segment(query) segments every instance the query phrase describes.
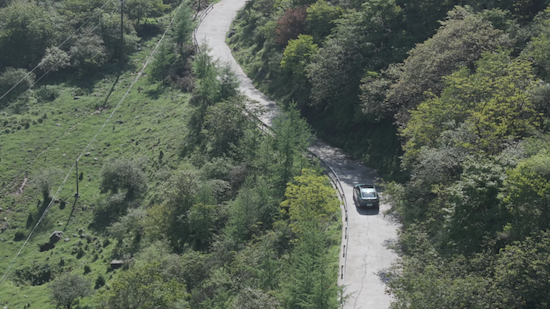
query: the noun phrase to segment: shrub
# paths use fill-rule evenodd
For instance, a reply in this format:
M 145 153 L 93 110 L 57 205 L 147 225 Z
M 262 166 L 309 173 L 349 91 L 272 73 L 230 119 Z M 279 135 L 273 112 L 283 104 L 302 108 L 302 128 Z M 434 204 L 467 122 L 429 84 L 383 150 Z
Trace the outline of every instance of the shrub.
M 301 7 L 303 8 L 287 9 L 284 14 L 277 22 L 276 32 L 276 36 L 275 41 L 282 46 L 286 46 L 288 41 L 292 39 L 296 39 L 298 35 L 305 32 L 307 23 L 306 18 L 306 7 Z
M 56 85 L 46 85 L 41 87 L 35 92 L 39 100 L 39 101 L 44 102 L 54 101 L 56 99 L 61 95 L 61 87 L 60 87 Z M 42 122 L 42 119 L 40 117 L 39 122 Z
M 50 199 L 50 192 L 57 178 L 61 175 L 61 171 L 58 169 L 43 169 L 34 174 L 31 178 L 31 181 L 34 185 L 37 190 L 41 192 L 43 197 L 45 201 Z
M 79 298 L 87 296 L 91 293 L 90 282 L 85 278 L 79 275 L 73 274 L 66 274 L 61 277 L 53 282 L 51 286 L 51 295 L 53 299 L 56 303 L 57 307 L 72 308 L 72 305 L 76 303 Z
M 98 289 L 105 285 L 106 282 L 104 277 L 101 275 L 100 275 L 96 278 L 95 283 L 94 289 Z
M 147 187 L 146 177 L 142 169 L 136 162 L 124 159 L 107 162 L 104 166 L 101 173 L 101 186 L 103 190 L 110 191 L 113 193 L 126 192 L 126 197 L 131 199 L 139 196 L 144 193 Z
M 15 278 L 15 282 L 19 284 L 29 284 L 34 286 L 43 284 L 48 282 L 52 279 L 54 275 L 54 271 L 49 264 L 33 264 L 30 266 L 26 266 L 18 269 L 14 271 Z
M 34 73 L 28 73 L 26 69 L 8 67 L 4 71 L 0 76 L 0 90 L 1 96 L 15 86 L 13 90 L 0 101 L 0 105 L 6 105 L 10 102 L 16 98 L 22 93 L 34 85 L 35 75 Z

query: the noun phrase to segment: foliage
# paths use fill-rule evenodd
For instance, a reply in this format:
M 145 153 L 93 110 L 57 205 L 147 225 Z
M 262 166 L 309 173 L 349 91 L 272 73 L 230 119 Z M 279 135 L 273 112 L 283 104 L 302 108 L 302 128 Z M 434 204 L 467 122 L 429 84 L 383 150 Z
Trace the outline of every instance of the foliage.
M 229 218 L 226 229 L 227 237 L 231 239 L 238 245 L 250 240 L 252 235 L 256 234 L 260 231 L 270 228 L 272 224 L 278 217 L 279 208 L 273 197 L 273 192 L 267 186 L 265 180 L 261 180 L 254 184 L 249 178 L 233 202 L 230 209 Z
M 52 188 L 59 179 L 62 174 L 59 169 L 43 169 L 38 172 L 31 177 L 31 181 L 38 191 L 41 193 L 44 200 L 49 200 Z
M 550 62 L 547 53 L 544 52 L 549 45 L 550 25 L 550 19 L 548 15 L 550 13 L 550 9 L 548 7 L 543 13 L 542 11 L 535 20 L 533 27 L 537 30 L 534 34 L 535 34 L 525 48 L 521 51 L 521 56 L 532 61 L 534 65 L 538 70 L 539 75 L 546 80 L 548 79 L 550 70 Z
M 142 20 L 151 17 L 157 17 L 162 15 L 162 12 L 166 10 L 170 6 L 163 4 L 163 0 L 129 0 L 124 2 L 125 8 L 128 15 L 128 18 L 135 21 L 138 26 Z
M 194 24 L 192 18 L 191 19 L 192 12 L 187 2 L 184 2 L 181 8 L 175 17 L 175 27 L 174 25 L 175 39 L 176 43 L 180 44 L 188 42 L 194 29 Z
M 31 68 L 38 64 L 44 53 L 47 47 L 54 45 L 64 30 L 64 22 L 59 16 L 34 2 L 26 2 L 14 1 L 0 11 L 0 71 L 9 66 L 20 68 Z M 62 26 L 59 29 L 57 23 Z
M 532 80 L 531 67 L 527 62 L 519 60 L 512 60 L 504 53 L 497 54 L 484 54 L 483 58 L 476 63 L 476 74 L 470 74 L 468 69 L 464 68 L 446 78 L 447 85 L 440 97 L 434 97 L 420 104 L 416 110 L 411 111 L 411 119 L 406 128 L 402 131 L 407 140 L 405 148 L 407 157 L 413 158 L 420 148 L 426 146 L 433 147 L 439 136 L 443 131 L 452 129 L 462 123 L 468 124 L 467 130 L 478 137 L 472 145 L 467 141 L 454 141 L 468 148 L 476 148 L 494 155 L 500 151 L 504 142 L 511 137 L 519 139 L 529 132 L 531 126 L 536 125 L 535 119 L 537 115 L 534 110 L 533 101 L 528 93 L 536 87 Z
M 107 58 L 107 51 L 103 44 L 103 40 L 99 36 L 95 35 L 89 36 L 83 36 L 79 37 L 75 43 L 71 48 L 70 52 L 71 56 L 71 61 L 73 66 L 80 67 L 84 69 L 94 68 L 102 65 L 106 62 Z
M 359 14 L 352 15 L 347 18 L 342 20 L 333 31 L 333 35 L 329 36 L 317 53 L 312 57 L 311 62 L 306 69 L 308 78 L 312 86 L 311 95 L 311 104 L 316 106 L 323 107 L 337 104 L 341 102 L 350 102 L 349 99 L 354 100 L 355 89 L 358 87 L 358 80 L 362 74 L 362 67 L 364 64 L 364 58 L 361 52 L 364 46 L 362 31 L 363 30 Z
M 206 45 L 202 45 L 199 54 L 195 56 L 195 60 L 193 63 L 193 70 L 198 79 L 198 87 L 197 92 L 203 102 L 202 107 L 205 108 L 206 106 L 214 104 L 227 99 L 237 94 L 237 88 L 239 84 L 238 80 L 234 72 L 230 68 L 229 64 L 221 65 L 216 61 L 215 62 L 208 53 L 208 49 Z
M 550 216 L 548 209 L 548 191 L 550 188 L 550 169 L 550 161 L 547 153 L 544 151 L 526 159 L 520 161 L 516 167 L 508 171 L 508 176 L 505 187 L 505 192 L 503 200 L 508 206 L 513 217 L 511 227 L 523 236 L 528 236 L 535 232 L 548 228 L 548 216 Z
M 25 285 L 30 284 L 31 286 L 35 286 L 42 285 L 52 280 L 55 276 L 58 269 L 48 263 L 35 263 L 34 265 L 30 265 L 24 266 L 19 268 L 14 271 L 14 280 L 17 284 L 21 285 Z
M 139 250 L 140 246 L 140 241 L 143 234 L 145 218 L 147 214 L 145 210 L 141 209 L 130 209 L 127 214 L 121 217 L 118 221 L 114 223 L 107 229 L 110 235 L 118 241 L 114 254 L 118 257 L 123 257 L 128 254 L 130 255 Z
M 186 223 L 189 212 L 195 203 L 200 184 L 198 180 L 197 173 L 192 171 L 178 171 L 172 175 L 165 188 L 166 201 L 164 205 L 157 205 L 148 209 L 148 221 L 146 231 L 155 239 L 166 239 L 175 252 L 181 252 L 188 241 L 189 243 L 189 229 Z
M 294 177 L 296 184 L 289 183 L 285 192 L 285 201 L 281 203 L 282 207 L 286 208 L 291 220 L 293 220 L 295 225 L 301 232 L 305 232 L 305 226 L 299 226 L 311 220 L 322 222 L 331 221 L 334 215 L 339 209 L 339 203 L 335 191 L 324 176 L 318 176 L 304 168 L 302 175 Z
M 442 81 L 442 77 L 446 76 L 461 67 L 465 67 L 471 70 L 483 53 L 495 51 L 500 47 L 509 48 L 512 43 L 508 35 L 497 29 L 494 29 L 491 23 L 483 18 L 482 14 L 476 14 L 467 8 L 457 7 L 449 12 L 447 18 L 434 36 L 409 51 L 409 57 L 401 64 L 397 64 L 387 70 L 382 80 L 387 79 L 394 82 L 381 86 L 387 89 L 386 95 L 381 100 L 373 99 L 368 90 L 373 80 L 367 79 L 363 80 L 362 91 L 363 110 L 368 114 L 372 114 L 381 117 L 388 117 L 394 113 L 398 124 L 402 126 L 408 122 L 408 111 L 413 109 L 424 100 L 428 99 L 426 92 L 440 95 L 445 85 Z
M 116 279 L 112 282 L 110 290 L 104 290 L 98 294 L 97 299 L 98 307 L 118 309 L 143 308 L 189 308 L 184 298 L 186 298 L 185 287 L 174 279 L 170 280 L 161 276 L 161 265 L 157 262 L 153 262 L 142 265 L 137 265 L 124 272 L 119 273 Z
M 291 72 L 296 75 L 303 76 L 305 75 L 305 68 L 310 61 L 311 56 L 317 52 L 317 45 L 313 43 L 313 37 L 308 35 L 302 35 L 300 34 L 297 39 L 289 41 L 287 46 L 285 49 L 283 58 L 281 62 L 281 67 L 286 70 Z
M 2 105 L 5 106 L 18 97 L 24 92 L 33 86 L 35 81 L 35 74 L 28 72 L 24 69 L 16 69 L 12 67 L 7 67 L 0 76 L 0 93 L 2 93 L 2 96 L 8 92 L 12 88 L 14 89 L 4 97 L 1 101 Z
M 36 90 L 35 93 L 37 97 L 40 101 L 45 102 L 53 101 L 59 97 L 62 93 L 62 88 L 58 86 L 52 85 L 44 85 Z
M 105 191 L 109 191 L 114 194 L 119 193 L 124 193 L 129 199 L 138 197 L 144 193 L 147 188 L 147 181 L 142 169 L 137 161 L 131 161 L 127 159 L 117 159 L 106 163 L 103 167 L 101 174 L 101 186 Z
M 296 184 L 289 183 L 285 193 L 286 200 L 280 204 L 289 215 L 293 228 L 298 234 L 298 242 L 289 262 L 289 277 L 283 287 L 283 295 L 285 303 L 285 308 L 337 308 L 337 297 L 339 288 L 334 285 L 334 278 L 337 273 L 337 266 L 330 261 L 330 256 L 323 248 L 327 246 L 329 239 L 328 233 L 325 232 L 327 225 L 339 211 L 339 203 L 334 190 L 328 182 L 327 178 L 323 176 L 318 176 L 308 170 L 304 169 L 302 175 L 294 177 Z
M 70 58 L 65 51 L 62 50 L 54 46 L 46 48 L 45 54 L 41 61 L 39 65 L 42 70 L 46 71 L 56 71 L 62 68 L 66 67 L 70 65 Z
M 151 64 L 151 73 L 150 77 L 157 81 L 165 81 L 168 74 L 168 70 L 174 61 L 174 56 L 171 44 L 169 43 L 163 42 L 159 47 L 155 54 L 154 60 Z
M 312 35 L 314 40 L 317 44 L 323 41 L 326 36 L 330 34 L 332 29 L 336 26 L 336 20 L 343 15 L 344 11 L 341 7 L 332 5 L 327 2 L 323 0 L 319 0 L 307 8 L 307 16 L 308 26 Z
M 495 279 L 497 287 L 503 295 L 504 304 L 501 308 L 520 307 L 543 308 L 548 305 L 548 296 L 545 292 L 549 287 L 549 274 L 548 274 L 550 251 L 550 236 L 548 230 L 534 233 L 530 237 L 526 237 L 524 241 L 516 241 L 499 252 L 495 266 Z
M 282 46 L 286 46 L 289 40 L 296 39 L 299 35 L 305 31 L 307 22 L 306 17 L 306 6 L 301 8 L 290 8 L 285 11 L 284 15 L 280 17 L 277 21 L 277 26 L 275 30 L 276 36 L 274 41 Z
M 104 48 L 106 49 L 110 59 L 117 59 L 121 55 L 120 32 L 121 32 L 120 25 L 120 14 L 116 13 L 106 13 L 101 16 L 101 26 L 99 32 L 104 44 Z M 124 27 L 124 54 L 129 54 L 136 50 L 136 46 L 139 39 L 136 34 L 133 24 L 125 16 Z
M 228 153 L 233 148 L 237 146 L 245 131 L 249 125 L 248 120 L 244 113 L 245 109 L 244 98 L 240 97 L 235 97 L 228 101 L 224 101 L 207 108 L 204 120 L 204 126 L 201 132 L 207 144 L 206 152 L 211 154 L 214 157 L 218 157 Z M 227 93 L 227 90 L 222 91 Z M 222 95 L 227 96 L 227 94 Z
M 280 188 L 284 188 L 287 182 L 298 173 L 302 166 L 302 161 L 301 157 L 306 151 L 312 137 L 310 128 L 306 121 L 300 116 L 295 104 L 290 104 L 286 112 L 274 120 L 274 128 L 275 138 L 273 148 L 279 153 L 278 158 L 278 164 L 275 168 L 275 174 L 278 178 L 277 181 Z M 300 166 L 297 168 L 294 161 L 300 156 Z
M 285 303 L 284 308 L 294 309 L 303 308 L 314 308 L 333 309 L 338 308 L 337 299 L 339 288 L 335 283 L 334 279 L 337 275 L 338 266 L 330 261 L 331 256 L 323 249 L 326 245 L 326 235 L 313 224 L 311 222 L 315 222 L 315 218 L 309 218 L 311 221 L 301 235 L 298 247 L 294 251 L 290 260 L 289 271 L 289 279 L 284 283 L 283 292 Z
M 52 297 L 56 303 L 58 307 L 62 307 L 67 309 L 71 309 L 74 305 L 78 303 L 78 299 L 90 295 L 91 291 L 91 286 L 89 281 L 83 277 L 79 275 L 69 273 L 57 278 L 50 286 L 52 290 Z

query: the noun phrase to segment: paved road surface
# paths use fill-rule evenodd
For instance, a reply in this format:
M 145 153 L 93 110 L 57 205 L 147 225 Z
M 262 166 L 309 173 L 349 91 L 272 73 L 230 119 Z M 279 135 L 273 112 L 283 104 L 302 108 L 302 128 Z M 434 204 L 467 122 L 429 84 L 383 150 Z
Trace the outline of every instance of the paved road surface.
M 386 205 L 381 205 L 379 210 L 357 209 L 354 204 L 352 194 L 353 184 L 377 181 L 378 175 L 374 169 L 366 167 L 337 148 L 330 146 L 318 138 L 309 149 L 332 167 L 338 175 L 344 190 L 348 207 L 348 240 L 343 232 L 342 253 L 340 257 L 340 265 L 345 265 L 344 278 L 339 277 L 339 284 L 345 285 L 345 294 L 349 296 L 348 300 L 344 308 L 383 309 L 390 307 L 391 297 L 385 292 L 384 273 L 397 257 L 395 253 L 387 247 L 397 239 L 396 230 L 400 225 L 383 215 Z M 214 6 L 213 10 L 204 18 L 197 31 L 196 37 L 199 43 L 206 42 L 211 48 L 211 55 L 223 62 L 228 62 L 241 80 L 240 90 L 252 99 L 258 101 L 270 111 L 260 118 L 269 126 L 279 111 L 276 104 L 253 86 L 252 82 L 246 75 L 234 59 L 229 48 L 225 42 L 226 34 L 238 10 L 245 6 L 246 0 L 223 0 Z M 347 257 L 342 256 L 347 252 Z M 346 242 L 348 247 L 344 249 Z

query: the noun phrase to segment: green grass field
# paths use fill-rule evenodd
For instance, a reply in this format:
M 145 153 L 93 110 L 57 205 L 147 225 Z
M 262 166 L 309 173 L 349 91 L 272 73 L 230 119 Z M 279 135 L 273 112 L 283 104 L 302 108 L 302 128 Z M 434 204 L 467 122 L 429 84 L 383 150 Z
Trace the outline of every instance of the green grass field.
M 108 271 L 112 244 L 106 245 L 106 236 L 100 224 L 92 225 L 93 211 L 102 195 L 99 186 L 99 175 L 104 162 L 122 157 L 142 160 L 145 164 L 150 187 L 159 186 L 158 171 L 174 168 L 179 164 L 178 154 L 185 132 L 184 118 L 189 110 L 187 103 L 190 95 L 150 81 L 146 75 L 139 79 L 119 108 L 81 158 L 78 165 L 78 171 L 82 178 L 79 183 L 80 198 L 75 199 L 76 177 L 75 170 L 70 171 L 75 161 L 98 132 L 128 89 L 148 55 L 161 35 L 142 42 L 143 49 L 128 60 L 127 69 L 120 74 L 115 67 L 108 67 L 90 77 L 82 75 L 79 80 L 66 80 L 58 83 L 62 95 L 50 102 L 31 104 L 26 112 L 14 116 L 4 112 L 0 118 L 0 225 L 4 229 L 0 236 L 0 277 L 4 274 L 36 223 L 46 205 L 41 193 L 33 186 L 33 176 L 42 170 L 57 169 L 59 174 L 51 192 L 52 196 L 61 188 L 52 207 L 14 263 L 7 280 L 2 282 L 0 288 L 0 306 L 18 308 L 54 308 L 49 299 L 48 283 L 34 286 L 25 283 L 17 285 L 13 281 L 22 270 L 61 272 L 71 270 L 84 274 L 93 282 L 100 275 L 108 280 L 113 274 Z M 48 242 L 50 234 L 56 230 L 63 231 L 63 238 L 50 250 L 39 253 L 39 245 Z M 150 194 L 144 203 L 154 203 L 155 195 Z M 47 270 L 32 268 L 36 266 L 49 265 Z M 68 173 L 68 178 L 62 187 L 62 181 Z M 86 85 L 82 89 L 74 85 Z M 158 160 L 162 150 L 163 158 Z

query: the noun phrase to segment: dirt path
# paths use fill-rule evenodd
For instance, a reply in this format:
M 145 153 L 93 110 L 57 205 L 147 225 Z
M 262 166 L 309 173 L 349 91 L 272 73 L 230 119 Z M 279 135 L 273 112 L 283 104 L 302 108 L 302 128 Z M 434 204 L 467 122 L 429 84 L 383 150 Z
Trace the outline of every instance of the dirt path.
M 400 225 L 381 214 L 387 209 L 387 205 L 381 205 L 379 210 L 357 209 L 354 204 L 352 195 L 353 185 L 363 182 L 373 182 L 380 178 L 374 169 L 366 167 L 359 162 L 351 158 L 338 148 L 332 147 L 320 140 L 316 140 L 309 149 L 330 165 L 339 176 L 345 194 L 348 207 L 348 229 L 349 235 L 347 239 L 343 235 L 342 244 L 342 253 L 340 257 L 340 266 L 345 265 L 343 277 L 339 274 L 339 284 L 344 285 L 346 294 L 349 298 L 344 308 L 368 308 L 381 309 L 390 307 L 391 297 L 385 293 L 385 273 L 398 256 L 387 247 L 397 239 L 396 230 Z M 214 6 L 213 10 L 205 17 L 198 29 L 196 36 L 199 43 L 206 42 L 211 48 L 211 55 L 223 62 L 228 62 L 241 80 L 240 90 L 252 99 L 257 101 L 270 111 L 260 118 L 266 125 L 271 125 L 279 110 L 276 104 L 265 95 L 256 89 L 233 57 L 230 49 L 225 42 L 226 34 L 238 10 L 245 6 L 246 0 L 223 0 Z

